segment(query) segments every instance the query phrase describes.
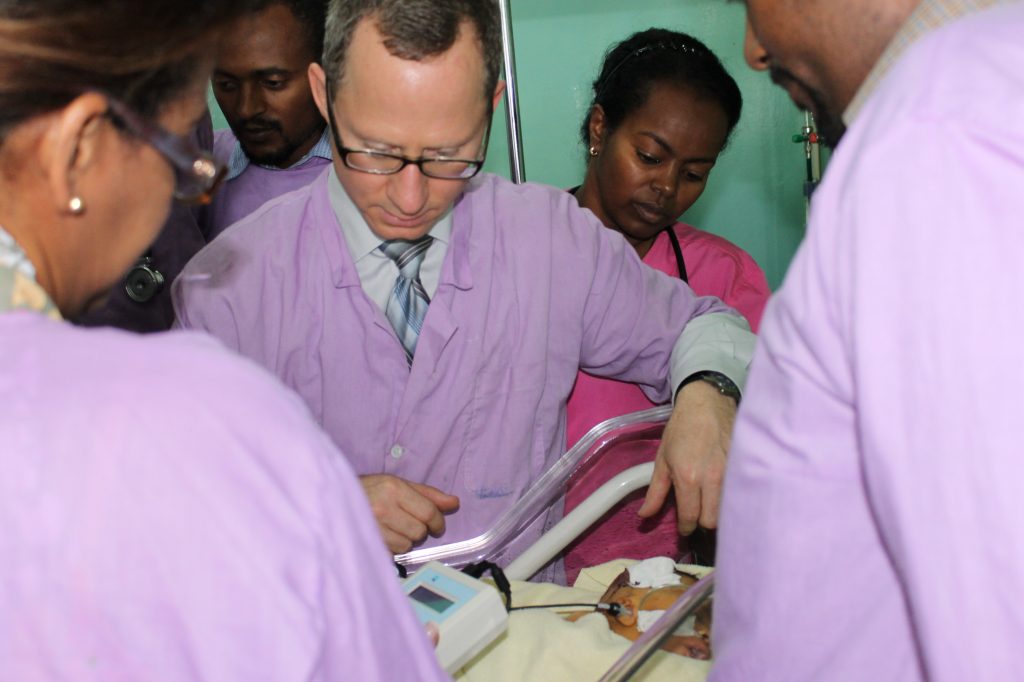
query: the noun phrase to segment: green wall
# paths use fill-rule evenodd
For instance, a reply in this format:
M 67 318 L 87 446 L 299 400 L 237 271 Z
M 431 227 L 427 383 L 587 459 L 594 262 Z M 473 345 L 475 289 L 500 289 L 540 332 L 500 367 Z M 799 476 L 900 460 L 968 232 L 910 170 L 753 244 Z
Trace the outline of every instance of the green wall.
M 804 174 L 803 148 L 789 140 L 803 125 L 803 118 L 781 90 L 772 85 L 765 74 L 752 72 L 743 61 L 744 15 L 742 4 L 713 0 L 510 0 L 512 6 L 527 179 L 567 187 L 580 182 L 585 153 L 576 133 L 589 102 L 590 88 L 606 48 L 634 31 L 656 26 L 686 31 L 706 42 L 720 57 L 739 84 L 744 96 L 744 114 L 732 141 L 713 172 L 706 193 L 685 217 L 686 221 L 730 239 L 748 251 L 764 269 L 773 288 L 777 287 L 804 232 L 805 210 L 801 191 Z M 496 115 L 486 170 L 509 176 L 507 136 L 503 111 Z M 215 126 L 225 126 L 214 102 Z

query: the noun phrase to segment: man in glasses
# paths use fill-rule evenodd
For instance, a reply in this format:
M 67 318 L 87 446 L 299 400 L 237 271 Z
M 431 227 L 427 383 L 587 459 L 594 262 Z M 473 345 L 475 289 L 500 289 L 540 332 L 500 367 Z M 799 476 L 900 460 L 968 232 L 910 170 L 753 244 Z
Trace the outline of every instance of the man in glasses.
M 1021 455 L 1024 433 L 1020 404 L 1024 234 L 1024 3 L 993 0 L 747 0 L 747 61 L 786 88 L 795 102 L 814 111 L 837 148 L 815 198 L 807 236 L 762 323 L 759 347 L 730 459 L 720 537 L 713 638 L 717 662 L 709 678 L 717 681 L 1024 680 L 1024 620 L 1018 607 L 1024 594 L 1024 466 Z
M 205 225 L 211 239 L 271 199 L 309 184 L 324 171 L 331 159 L 331 147 L 325 124 L 313 100 L 307 75 L 308 64 L 319 60 L 323 45 L 326 0 L 259 0 L 225 32 L 212 80 L 214 95 L 230 126 L 230 131 L 218 131 L 214 150 L 217 158 L 228 160 L 229 168 L 226 181 L 205 215 Z
M 608 230 L 563 191 L 477 174 L 483 162 L 493 109 L 502 95 L 500 24 L 496 3 L 476 0 L 362 0 L 331 3 L 324 61 L 309 68 L 314 98 L 333 131 L 333 170 L 306 189 L 264 208 L 218 239 L 191 263 L 175 288 L 180 325 L 205 329 L 273 371 L 300 394 L 358 471 L 391 551 L 404 552 L 431 534 L 433 543 L 466 539 L 487 530 L 561 454 L 565 446 L 565 408 L 578 368 L 647 386 L 653 399 L 678 398 L 666 432 L 646 510 L 653 514 L 675 484 L 682 531 L 715 524 L 725 449 L 754 339 L 742 318 L 715 299 L 697 298 L 685 284 L 645 267 L 621 236 Z M 521 541 L 538 537 L 539 523 Z

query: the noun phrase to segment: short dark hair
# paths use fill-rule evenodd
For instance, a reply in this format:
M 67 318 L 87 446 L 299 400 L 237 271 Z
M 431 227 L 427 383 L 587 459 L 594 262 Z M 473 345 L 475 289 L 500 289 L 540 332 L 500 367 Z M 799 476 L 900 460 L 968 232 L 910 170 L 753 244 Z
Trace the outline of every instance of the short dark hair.
M 206 55 L 219 31 L 245 9 L 241 0 L 147 0 L 143 9 L 137 0 L 0 0 L 0 139 L 22 122 L 61 109 L 84 91 L 95 90 L 110 94 L 145 116 L 154 117 L 197 76 L 201 57 Z
M 303 28 L 306 41 L 311 53 L 314 57 L 314 61 L 320 61 L 323 52 L 327 7 L 329 0 L 250 0 L 249 11 L 253 13 L 259 13 L 274 5 L 282 5 L 288 8 L 296 18 Z
M 337 85 L 343 77 L 347 49 L 357 26 L 364 18 L 373 17 L 385 39 L 385 46 L 391 54 L 400 58 L 417 61 L 446 52 L 457 40 L 462 22 L 467 21 L 474 26 L 480 42 L 486 70 L 485 97 L 490 98 L 497 84 L 502 65 L 502 45 L 499 9 L 496 0 L 331 0 L 327 21 L 326 39 L 322 63 L 330 84 Z
M 601 105 L 609 133 L 614 131 L 631 113 L 645 104 L 655 83 L 666 83 L 693 90 L 716 101 L 725 113 L 728 124 L 727 140 L 740 118 L 742 109 L 742 96 L 736 83 L 712 51 L 699 40 L 687 34 L 660 28 L 651 28 L 633 35 L 609 49 L 604 58 L 600 74 L 593 84 L 594 97 L 580 130 L 584 146 L 589 144 L 589 126 L 594 106 Z

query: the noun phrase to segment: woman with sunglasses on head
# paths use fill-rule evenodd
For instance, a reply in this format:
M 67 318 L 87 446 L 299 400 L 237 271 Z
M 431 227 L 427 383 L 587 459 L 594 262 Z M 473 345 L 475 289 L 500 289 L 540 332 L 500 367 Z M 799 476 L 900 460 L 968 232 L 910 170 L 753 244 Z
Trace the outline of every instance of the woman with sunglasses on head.
M 738 86 L 706 45 L 684 33 L 653 28 L 633 35 L 610 49 L 594 86 L 594 99 L 580 131 L 589 156 L 583 185 L 572 190 L 580 205 L 591 210 L 605 226 L 623 234 L 647 265 L 688 282 L 697 294 L 716 296 L 743 314 L 756 332 L 769 291 L 763 272 L 746 252 L 724 239 L 677 221 L 702 195 L 711 172 L 740 117 L 742 100 Z M 640 500 L 632 500 L 588 533 L 566 553 L 566 568 L 570 583 L 580 569 L 616 557 L 678 556 L 685 550 L 676 528 L 674 505 L 667 505 L 652 519 L 639 518 Z M 568 406 L 567 443 L 574 444 L 592 427 L 606 419 L 655 406 L 638 386 L 591 376 L 581 372 Z M 566 501 L 566 513 L 617 472 L 644 461 L 645 457 L 623 456 L 595 466 L 570 489 Z
M 213 189 L 221 169 L 188 141 L 189 132 L 205 113 L 205 92 L 218 32 L 240 9 L 236 0 L 120 0 L 0 0 L 0 403 L 0 680 L 227 680 L 442 679 L 432 651 L 401 590 L 360 488 L 344 460 L 315 425 L 302 404 L 269 375 L 197 333 L 175 333 L 146 337 L 113 330 L 86 330 L 62 321 L 92 306 L 151 243 L 168 213 L 172 192 L 184 200 L 200 200 Z

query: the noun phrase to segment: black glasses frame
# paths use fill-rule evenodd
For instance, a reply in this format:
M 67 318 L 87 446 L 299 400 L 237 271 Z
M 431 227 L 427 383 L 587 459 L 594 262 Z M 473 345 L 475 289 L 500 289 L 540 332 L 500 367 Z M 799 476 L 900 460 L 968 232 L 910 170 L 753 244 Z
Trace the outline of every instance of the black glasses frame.
M 371 150 L 345 147 L 341 140 L 333 109 L 333 101 L 329 86 L 326 90 L 328 119 L 335 145 L 345 167 L 355 171 L 375 175 L 397 175 L 409 165 L 415 165 L 425 177 L 444 180 L 467 180 L 477 175 L 485 162 L 489 141 L 493 116 L 493 112 L 489 107 L 487 117 L 487 124 L 480 153 L 477 159 L 464 159 L 444 157 L 424 157 L 412 158 L 396 154 Z M 354 153 L 363 154 L 377 158 L 401 161 L 400 165 L 393 169 L 383 170 L 368 169 L 352 165 L 349 161 L 349 155 Z M 433 174 L 425 168 L 424 164 L 435 162 L 467 164 L 467 172 L 457 177 Z

